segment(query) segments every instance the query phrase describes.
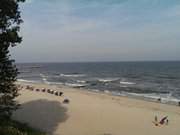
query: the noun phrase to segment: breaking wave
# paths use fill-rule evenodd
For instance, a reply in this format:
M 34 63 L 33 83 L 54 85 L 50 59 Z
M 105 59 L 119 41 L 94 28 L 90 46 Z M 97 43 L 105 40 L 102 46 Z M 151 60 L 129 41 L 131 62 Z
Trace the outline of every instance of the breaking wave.
M 83 77 L 87 75 L 84 74 L 60 74 L 61 77 Z
M 109 82 L 113 82 L 119 80 L 119 78 L 107 78 L 103 79 L 98 79 L 99 82 L 108 83 Z
M 17 79 L 18 82 L 22 82 L 31 83 L 39 83 L 37 81 L 31 80 L 19 79 Z
M 132 85 L 137 84 L 133 82 L 121 81 L 120 81 L 120 84 L 127 85 Z
M 73 83 L 65 83 L 66 86 L 69 86 L 74 88 L 78 88 L 87 86 L 87 84 L 83 84 Z

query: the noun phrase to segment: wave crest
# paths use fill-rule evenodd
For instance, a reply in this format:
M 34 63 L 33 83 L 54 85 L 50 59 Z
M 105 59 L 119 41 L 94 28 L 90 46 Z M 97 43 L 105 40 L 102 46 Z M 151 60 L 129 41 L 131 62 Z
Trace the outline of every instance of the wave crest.
M 120 84 L 128 85 L 132 85 L 137 84 L 133 82 L 121 81 L 120 81 Z
M 87 75 L 84 74 L 60 74 L 61 77 L 83 77 Z

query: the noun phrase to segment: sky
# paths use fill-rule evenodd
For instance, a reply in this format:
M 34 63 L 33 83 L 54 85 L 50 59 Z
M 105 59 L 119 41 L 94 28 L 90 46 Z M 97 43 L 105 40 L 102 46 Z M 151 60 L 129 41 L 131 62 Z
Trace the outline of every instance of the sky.
M 12 57 L 18 62 L 75 62 L 98 61 L 143 61 L 176 60 L 180 60 L 180 0 L 26 0 L 26 2 L 20 5 L 20 8 L 24 22 L 21 26 L 21 34 L 23 37 L 23 42 L 19 45 L 11 49 Z

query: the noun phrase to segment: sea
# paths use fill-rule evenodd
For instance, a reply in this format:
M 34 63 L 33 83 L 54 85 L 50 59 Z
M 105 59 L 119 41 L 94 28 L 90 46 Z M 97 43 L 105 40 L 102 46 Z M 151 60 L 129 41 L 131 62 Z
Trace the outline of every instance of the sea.
M 172 104 L 180 102 L 180 62 L 174 61 L 169 62 L 164 62 L 93 62 L 71 63 L 18 63 L 17 66 L 19 70 L 18 81 L 22 82 L 37 83 L 43 83 L 51 85 L 61 86 L 64 85 L 70 87 L 78 88 L 83 90 L 87 90 L 97 92 L 102 92 L 118 96 L 124 96 L 133 97 L 156 101 L 161 97 L 161 102 L 166 103 L 172 103 Z

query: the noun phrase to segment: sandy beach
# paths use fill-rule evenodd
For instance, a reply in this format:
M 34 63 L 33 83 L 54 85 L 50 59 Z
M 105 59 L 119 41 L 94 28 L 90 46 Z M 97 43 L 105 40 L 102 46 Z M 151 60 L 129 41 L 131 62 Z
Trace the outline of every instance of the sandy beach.
M 17 99 L 21 105 L 21 108 L 14 113 L 13 118 L 22 122 L 26 122 L 31 126 L 39 129 L 46 132 L 50 135 L 180 135 L 180 129 L 179 131 L 180 121 L 180 107 L 176 106 L 169 105 L 145 101 L 124 97 L 112 96 L 107 94 L 90 92 L 86 90 L 82 90 L 71 88 L 64 87 L 60 88 L 53 86 L 42 84 L 28 84 L 37 88 L 49 88 L 57 91 L 61 91 L 65 94 L 62 96 L 57 96 L 44 92 L 31 91 L 24 88 L 20 91 L 20 95 Z M 156 126 L 153 122 L 156 115 L 159 121 L 162 117 L 167 116 L 169 121 L 168 126 L 167 124 Z M 71 102 L 67 104 L 63 104 L 63 100 L 67 97 Z M 21 82 L 21 85 L 26 86 L 27 84 Z

